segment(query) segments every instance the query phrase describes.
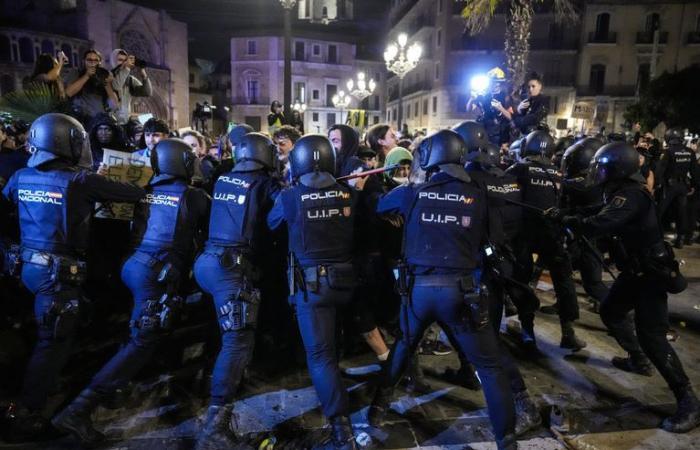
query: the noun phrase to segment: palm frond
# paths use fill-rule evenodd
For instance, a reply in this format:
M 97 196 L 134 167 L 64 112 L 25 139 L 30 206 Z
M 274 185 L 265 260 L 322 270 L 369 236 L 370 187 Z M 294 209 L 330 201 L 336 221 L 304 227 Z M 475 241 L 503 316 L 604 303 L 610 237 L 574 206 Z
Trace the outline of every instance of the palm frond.
M 465 19 L 465 28 L 473 35 L 482 31 L 488 26 L 493 15 L 496 9 L 504 0 L 468 0 L 460 15 Z
M 48 84 L 41 82 L 29 83 L 23 90 L 14 91 L 4 95 L 0 99 L 0 111 L 8 113 L 17 118 L 31 122 L 41 115 L 51 112 L 57 112 L 61 107 L 62 101 L 56 89 Z

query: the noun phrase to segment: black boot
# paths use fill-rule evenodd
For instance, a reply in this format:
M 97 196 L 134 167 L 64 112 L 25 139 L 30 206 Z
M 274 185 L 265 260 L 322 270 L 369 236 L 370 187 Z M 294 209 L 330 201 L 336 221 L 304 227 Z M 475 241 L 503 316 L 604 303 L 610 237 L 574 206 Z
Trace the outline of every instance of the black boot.
M 51 422 L 57 429 L 71 433 L 80 440 L 83 445 L 94 445 L 104 440 L 105 436 L 100 432 L 94 428 L 91 418 L 91 414 L 98 404 L 101 398 L 98 393 L 89 388 L 82 391 L 76 399 L 53 418 Z
M 477 376 L 473 365 L 469 363 L 463 363 L 457 371 L 451 368 L 446 369 L 444 373 L 444 378 L 447 382 L 467 388 L 467 389 L 476 391 L 481 390 L 481 383 Z
M 405 387 L 407 392 L 412 393 L 416 392 L 421 393 L 425 393 L 430 392 L 431 388 L 427 383 L 422 369 L 419 363 L 418 356 L 414 354 L 410 363 L 404 379 Z
M 675 414 L 665 419 L 662 424 L 662 428 L 668 432 L 679 433 L 685 433 L 690 431 L 700 425 L 700 402 L 690 386 L 676 394 L 677 402 L 677 410 Z
M 497 441 L 497 450 L 518 450 L 518 446 L 516 436 L 513 434 L 508 434 L 502 439 Z
M 682 249 L 683 247 L 683 239 L 681 235 L 679 234 L 674 240 L 673 247 L 677 249 Z
M 562 337 L 560 344 L 560 348 L 570 349 L 575 352 L 576 352 L 586 347 L 586 342 L 576 337 L 575 332 L 573 326 L 573 322 L 561 322 Z
M 611 361 L 612 365 L 621 370 L 649 377 L 651 377 L 653 373 L 652 365 L 644 354 L 630 354 L 628 358 L 617 357 L 613 357 Z
M 384 420 L 389 409 L 393 393 L 393 387 L 378 387 L 372 402 L 368 410 L 368 424 L 374 427 L 380 427 L 384 425 Z
M 195 446 L 195 450 L 222 450 L 232 448 L 237 444 L 237 440 L 231 428 L 232 409 L 234 405 L 224 405 L 222 406 L 209 406 L 206 418 L 202 428 L 197 436 L 197 441 Z
M 355 450 L 357 449 L 351 423 L 349 418 L 345 416 L 339 416 L 330 419 L 331 429 L 331 434 L 330 439 L 313 447 L 312 450 Z
M 545 305 L 540 307 L 540 312 L 544 314 L 551 315 L 558 315 L 559 313 L 559 307 L 558 303 L 555 302 L 554 304 L 550 305 Z
M 529 320 L 521 318 L 521 342 L 522 346 L 526 353 L 533 355 L 539 354 L 537 347 L 535 335 L 534 330 L 534 320 L 532 319 Z
M 515 432 L 518 436 L 524 433 L 540 426 L 542 422 L 542 418 L 536 405 L 529 395 L 527 390 L 514 394 L 516 418 Z

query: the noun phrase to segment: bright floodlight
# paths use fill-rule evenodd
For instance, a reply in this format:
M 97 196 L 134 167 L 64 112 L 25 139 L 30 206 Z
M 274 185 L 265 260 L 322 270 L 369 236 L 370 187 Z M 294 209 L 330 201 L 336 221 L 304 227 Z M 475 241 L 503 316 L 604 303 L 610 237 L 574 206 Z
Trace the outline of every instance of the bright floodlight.
M 408 38 L 408 37 L 405 33 L 401 33 L 398 37 L 397 43 L 398 41 L 399 46 L 403 47 L 407 44 Z
M 471 78 L 470 83 L 471 90 L 478 94 L 482 94 L 486 93 L 488 89 L 490 84 L 490 80 L 488 76 L 481 74 L 483 75 L 476 75 Z

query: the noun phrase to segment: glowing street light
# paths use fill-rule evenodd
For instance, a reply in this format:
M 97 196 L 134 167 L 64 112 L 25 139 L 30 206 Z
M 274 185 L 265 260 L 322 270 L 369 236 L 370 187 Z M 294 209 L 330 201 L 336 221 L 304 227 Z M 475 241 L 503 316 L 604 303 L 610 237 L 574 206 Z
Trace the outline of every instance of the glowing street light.
M 399 78 L 399 97 L 398 120 L 398 128 L 401 130 L 403 109 L 402 102 L 403 80 L 406 74 L 415 68 L 418 64 L 422 55 L 422 48 L 419 43 L 414 43 L 407 47 L 408 41 L 408 37 L 404 32 L 397 37 L 397 43 L 390 43 L 387 47 L 384 53 L 384 59 L 388 70 L 396 74 Z
M 376 87 L 376 82 L 372 78 L 367 83 L 365 73 L 359 72 L 357 75 L 357 81 L 350 79 L 347 81 L 346 86 L 348 90 L 350 95 L 356 98 L 361 101 L 373 94 Z

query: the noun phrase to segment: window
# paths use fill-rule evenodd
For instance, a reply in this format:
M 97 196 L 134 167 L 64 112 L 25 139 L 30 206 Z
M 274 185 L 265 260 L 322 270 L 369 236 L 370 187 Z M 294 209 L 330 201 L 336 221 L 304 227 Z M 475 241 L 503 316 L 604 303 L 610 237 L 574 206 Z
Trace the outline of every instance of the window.
M 373 125 L 379 123 L 379 117 L 380 116 L 377 115 L 373 116 Z
M 604 65 L 600 64 L 595 64 L 591 66 L 590 73 L 590 77 L 589 86 L 594 94 L 599 94 L 603 92 L 605 84 L 605 73 L 606 69 Z
M 435 114 L 437 113 L 437 107 L 438 101 L 437 96 L 433 96 L 432 99 L 432 113 Z
M 256 55 L 257 53 L 257 41 L 253 40 L 249 40 L 248 42 L 247 40 L 247 54 L 250 55 Z
M 333 96 L 337 94 L 337 85 L 326 85 L 326 106 L 332 107 L 334 106 L 332 100 Z
M 314 44 L 313 47 L 313 55 L 316 56 L 320 56 L 321 48 L 320 50 L 320 45 L 316 44 Z
M 391 111 L 389 110 L 387 110 L 386 116 L 386 120 L 387 122 L 391 121 Z
M 440 76 L 440 66 L 438 61 L 435 66 L 435 79 L 438 80 L 439 80 Z
M 14 90 L 14 83 L 15 85 L 14 77 L 11 75 L 5 74 L 0 77 L 0 94 L 3 95 L 10 92 Z
M 319 114 L 318 112 L 314 112 L 313 114 L 312 112 L 312 121 L 314 122 L 318 122 L 319 120 Z
M 305 103 L 306 99 L 305 83 L 303 82 L 295 82 L 294 84 L 293 95 L 294 95 L 292 100 L 295 101 L 299 101 L 303 103 Z
M 312 99 L 315 100 L 319 100 L 320 94 L 319 90 L 313 90 L 312 93 Z
M 337 47 L 336 45 L 329 45 L 328 48 L 328 63 L 334 64 L 338 62 Z
M 427 98 L 423 100 L 423 115 L 428 115 L 429 106 L 429 102 Z
M 249 104 L 258 104 L 259 84 L 258 80 L 247 80 L 247 98 Z
M 48 40 L 43 40 L 41 44 L 41 52 L 43 53 L 47 53 L 53 55 L 54 53 L 54 45 L 52 41 Z
M 554 96 L 550 97 L 549 111 L 553 114 L 558 114 L 558 110 L 559 102 L 558 96 Z
M 406 107 L 406 118 L 410 118 L 411 116 L 411 106 L 409 103 Z
M 12 57 L 11 56 L 11 45 L 9 37 L 5 35 L 0 35 L 0 61 L 11 61 Z
M 245 116 L 244 118 L 244 122 L 249 125 L 255 130 L 260 130 L 261 128 L 261 117 L 259 116 Z
M 392 111 L 392 121 L 396 121 L 397 119 L 397 110 L 395 107 Z
M 380 108 L 380 101 L 379 96 L 375 96 L 377 95 L 373 96 L 373 109 L 375 110 L 379 110 Z
M 417 100 L 414 105 L 414 113 L 415 117 L 418 117 L 420 113 L 419 107 L 419 103 Z
M 610 13 L 602 13 L 597 16 L 596 21 L 595 37 L 599 39 L 606 38 L 609 32 L 610 18 Z
M 652 13 L 646 16 L 645 31 L 648 33 L 652 33 L 660 28 L 660 15 L 657 13 Z
M 442 36 L 442 30 L 438 30 L 437 33 L 437 47 L 439 47 L 441 46 Z
M 34 47 L 31 39 L 27 37 L 22 37 L 19 41 L 20 61 L 24 63 L 33 63 L 35 58 L 34 51 Z
M 650 63 L 644 63 L 639 65 L 638 69 L 637 82 L 637 88 L 638 92 L 644 91 L 647 87 L 649 83 L 650 79 Z
M 303 61 L 305 58 L 305 46 L 304 42 L 300 42 L 299 41 L 295 42 L 295 49 L 294 58 L 297 60 Z
M 442 0 L 438 0 L 438 13 L 441 13 L 442 11 Z
M 336 114 L 334 113 L 327 113 L 326 118 L 326 127 L 327 129 L 331 127 L 337 123 L 336 120 Z

